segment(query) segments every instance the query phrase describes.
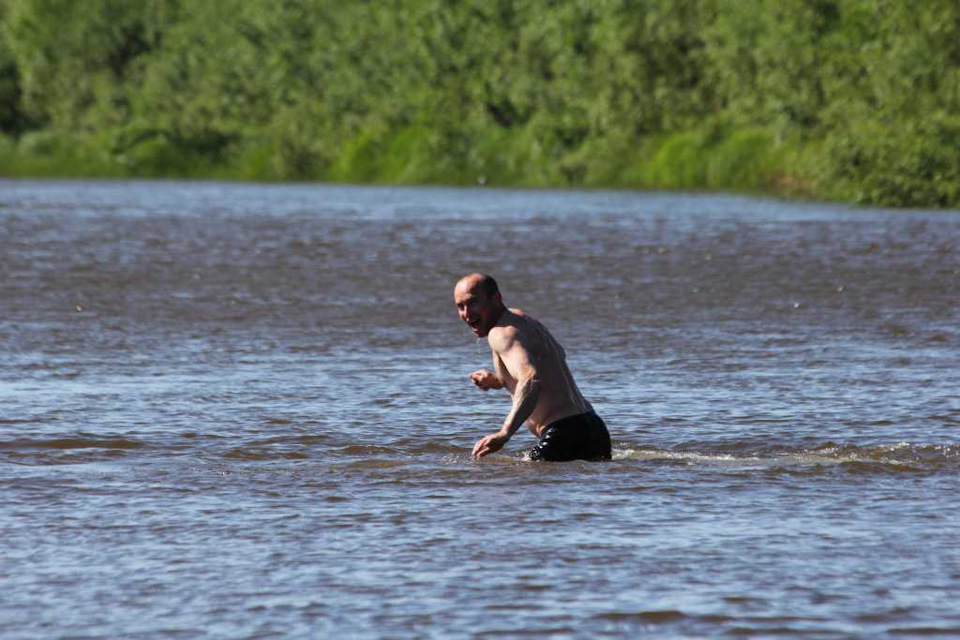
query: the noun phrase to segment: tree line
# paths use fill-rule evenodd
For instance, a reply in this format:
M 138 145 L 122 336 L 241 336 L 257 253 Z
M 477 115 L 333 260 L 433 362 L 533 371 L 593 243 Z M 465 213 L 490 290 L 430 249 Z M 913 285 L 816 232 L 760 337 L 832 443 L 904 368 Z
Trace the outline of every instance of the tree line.
M 0 175 L 174 176 L 359 182 L 606 186 L 753 190 L 899 206 L 960 207 L 960 4 L 955 0 L 627 0 L 111 0 L 0 0 Z

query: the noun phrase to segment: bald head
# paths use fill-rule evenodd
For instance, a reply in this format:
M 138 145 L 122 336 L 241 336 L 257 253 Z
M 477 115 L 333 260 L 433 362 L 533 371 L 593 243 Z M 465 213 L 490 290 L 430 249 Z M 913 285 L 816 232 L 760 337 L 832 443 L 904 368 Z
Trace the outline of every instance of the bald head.
M 493 277 L 489 275 L 477 272 L 465 276 L 459 280 L 454 291 L 460 290 L 467 291 L 478 291 L 483 293 L 487 298 L 492 299 L 500 292 L 497 284 Z

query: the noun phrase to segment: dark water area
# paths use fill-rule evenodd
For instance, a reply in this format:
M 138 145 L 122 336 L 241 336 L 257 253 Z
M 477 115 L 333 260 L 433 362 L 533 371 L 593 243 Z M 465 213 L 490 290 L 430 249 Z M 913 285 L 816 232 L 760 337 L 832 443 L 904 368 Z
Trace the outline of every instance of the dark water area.
M 721 195 L 155 182 L 0 181 L 0 637 L 72 637 L 711 637 L 892 638 L 960 635 L 960 213 L 872 210 Z M 456 317 L 451 290 L 458 276 L 479 268 L 497 276 L 507 302 L 543 320 L 565 346 L 577 383 L 611 428 L 615 453 L 612 463 L 533 463 L 523 460 L 533 436 L 519 432 L 503 453 L 476 462 L 468 456 L 474 440 L 497 428 L 510 406 L 505 392 L 480 392 L 468 382 L 469 371 L 489 365 L 489 352 Z

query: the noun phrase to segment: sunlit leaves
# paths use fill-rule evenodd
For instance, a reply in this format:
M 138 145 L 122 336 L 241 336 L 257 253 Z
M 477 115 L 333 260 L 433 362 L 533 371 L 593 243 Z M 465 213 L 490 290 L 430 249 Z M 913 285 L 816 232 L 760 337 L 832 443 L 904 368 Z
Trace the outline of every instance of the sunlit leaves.
M 956 190 L 948 187 L 958 168 L 953 122 L 960 109 L 960 5 L 954 0 L 905 3 L 887 0 L 395 0 L 347 3 L 317 0 L 0 0 L 0 129 L 19 137 L 22 152 L 53 154 L 68 146 L 132 175 L 233 175 L 251 178 L 549 185 L 564 184 L 758 188 L 800 183 L 823 195 L 874 202 L 958 204 Z

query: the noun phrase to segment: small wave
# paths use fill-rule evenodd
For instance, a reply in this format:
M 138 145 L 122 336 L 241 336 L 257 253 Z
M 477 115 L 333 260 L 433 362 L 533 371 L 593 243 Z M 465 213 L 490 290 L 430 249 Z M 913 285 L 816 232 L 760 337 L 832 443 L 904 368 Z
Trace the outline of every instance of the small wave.
M 897 444 L 867 447 L 861 447 L 850 445 L 827 444 L 817 449 L 815 453 L 820 456 L 835 459 L 841 463 L 880 464 L 921 469 L 960 468 L 960 445 L 920 444 L 901 442 Z
M 21 452 L 35 450 L 56 450 L 67 451 L 81 449 L 96 449 L 123 450 L 138 449 L 144 446 L 141 442 L 124 438 L 92 438 L 72 437 L 70 438 L 40 439 L 18 439 L 7 441 L 0 441 L 0 450 L 15 451 Z
M 339 470 L 368 470 L 391 469 L 397 467 L 405 466 L 404 461 L 390 459 L 378 458 L 370 458 L 339 465 L 333 465 L 333 468 Z
M 37 466 L 87 463 L 124 458 L 134 452 L 148 448 L 144 443 L 124 437 L 103 437 L 72 436 L 56 438 L 24 438 L 0 441 L 0 456 L 10 463 L 31 466 Z
M 803 469 L 828 467 L 839 468 L 852 473 L 895 472 L 927 473 L 945 471 L 960 472 L 960 445 L 917 444 L 903 442 L 889 445 L 869 446 L 829 443 L 808 449 L 766 447 L 761 450 L 731 451 L 730 445 L 722 445 L 722 451 L 698 450 L 663 450 L 650 447 L 633 447 L 621 444 L 614 449 L 613 460 L 621 461 L 661 462 L 683 464 L 690 466 L 774 469 Z
M 225 458 L 235 460 L 258 461 L 281 460 L 304 460 L 310 457 L 301 451 L 288 451 L 271 449 L 238 447 L 230 450 L 225 454 Z
M 720 465 L 729 462 L 740 463 L 757 459 L 749 456 L 739 456 L 723 453 L 705 453 L 689 451 L 677 451 L 661 450 L 650 448 L 618 448 L 614 449 L 612 453 L 613 460 L 664 461 L 672 461 L 691 464 L 703 463 Z
M 682 612 L 677 610 L 649 610 L 651 611 L 627 612 L 612 612 L 594 615 L 594 619 L 615 622 L 637 622 L 659 624 L 674 622 L 686 619 L 688 616 Z
M 888 629 L 888 633 L 896 635 L 919 636 L 929 636 L 960 637 L 960 626 L 947 626 L 941 627 L 919 626 L 914 626 L 910 627 L 893 627 Z
M 347 455 L 359 455 L 363 456 L 384 455 L 398 455 L 405 452 L 392 447 L 380 445 L 370 445 L 364 444 L 362 445 L 349 445 L 339 450 L 339 453 Z
M 280 436 L 266 439 L 261 442 L 265 445 L 304 445 L 309 446 L 321 444 L 328 440 L 329 436 L 325 434 L 316 434 L 306 435 L 296 434 L 298 435 Z

